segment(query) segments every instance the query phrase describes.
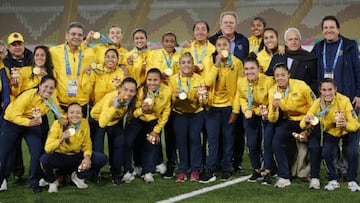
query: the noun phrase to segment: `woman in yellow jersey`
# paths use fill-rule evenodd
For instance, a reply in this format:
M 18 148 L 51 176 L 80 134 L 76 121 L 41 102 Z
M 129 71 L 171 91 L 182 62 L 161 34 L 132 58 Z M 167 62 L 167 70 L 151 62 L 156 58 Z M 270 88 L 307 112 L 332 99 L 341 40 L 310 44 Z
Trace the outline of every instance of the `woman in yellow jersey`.
M 309 138 L 318 134 L 320 143 L 320 129 L 313 126 L 319 126 L 319 120 L 323 129 L 323 142 L 322 157 L 325 159 L 326 165 L 329 171 L 328 184 L 323 188 L 326 190 L 333 190 L 340 187 L 337 172 L 335 167 L 334 152 L 335 147 L 339 144 L 340 138 L 345 145 L 345 151 L 349 165 L 347 173 L 348 189 L 354 192 L 356 191 L 360 191 L 360 187 L 357 183 L 357 175 L 359 159 L 358 145 L 359 143 L 359 131 L 360 125 L 358 121 L 357 115 L 353 108 L 349 98 L 337 92 L 335 81 L 333 79 L 325 78 L 320 83 L 320 98 L 316 99 L 306 115 L 301 121 L 301 127 L 305 129 L 315 128 L 314 129 Z M 317 180 L 311 180 L 312 185 L 309 187 L 316 189 L 320 189 L 320 182 L 318 177 Z M 321 156 L 317 156 L 317 164 L 320 166 Z
M 273 126 L 267 119 L 268 91 L 273 85 L 273 79 L 260 73 L 259 63 L 257 61 L 255 53 L 252 52 L 244 62 L 244 72 L 245 76 L 238 79 L 236 96 L 234 109 L 237 111 L 241 110 L 244 115 L 243 120 L 247 142 L 247 146 L 249 150 L 249 156 L 253 169 L 253 174 L 248 180 L 248 182 L 255 182 L 262 177 L 260 172 L 261 168 L 262 144 L 262 140 L 264 140 L 264 150 L 263 154 L 264 162 L 265 175 L 263 180 L 263 184 L 271 184 L 271 171 L 275 165 L 272 150 Z
M 142 173 L 144 176 L 144 181 L 148 183 L 154 182 L 153 174 L 155 167 L 155 162 L 157 145 L 160 144 L 160 140 L 161 130 L 165 125 L 168 120 L 171 110 L 170 102 L 171 98 L 171 91 L 169 87 L 161 83 L 161 76 L 162 74 L 160 70 L 156 68 L 152 68 L 147 73 L 146 78 L 146 82 L 139 88 L 137 96 L 136 109 L 134 112 L 134 118 L 130 120 L 126 126 L 125 131 L 126 136 L 132 137 L 135 139 L 134 152 L 134 165 L 137 167 L 135 172 L 138 176 L 140 164 L 143 168 Z
M 42 151 L 42 139 L 41 134 L 43 133 L 41 127 L 42 121 L 41 117 L 51 111 L 58 117 L 60 121 L 63 121 L 63 115 L 59 107 L 59 103 L 53 94 L 56 84 L 54 77 L 50 75 L 45 75 L 41 80 L 37 89 L 31 89 L 24 92 L 17 98 L 9 104 L 5 112 L 3 125 L 2 128 L 2 136 L 0 136 L 0 182 L 6 182 L 6 178 L 10 175 L 10 171 L 7 170 L 12 168 L 11 167 L 7 167 L 8 161 L 16 140 L 20 137 L 24 137 L 31 153 L 30 160 L 29 183 L 34 192 L 40 192 L 42 191 L 39 185 L 39 174 L 41 174 L 39 159 Z
M 274 54 L 278 53 L 281 50 L 283 50 L 283 48 L 278 42 L 278 33 L 275 29 L 271 28 L 265 28 L 263 34 L 263 39 L 265 47 L 257 54 L 258 62 L 259 60 L 260 72 L 265 73 L 269 67 L 272 58 Z
M 251 24 L 251 29 L 252 35 L 248 38 L 249 42 L 249 53 L 253 52 L 256 54 L 258 54 L 264 47 L 264 43 L 263 36 L 264 30 L 266 27 L 266 23 L 264 19 L 260 17 L 256 17 L 252 19 Z
M 221 164 L 222 174 L 221 179 L 225 181 L 230 178 L 230 168 L 232 164 L 233 146 L 234 139 L 233 132 L 233 125 L 239 111 L 235 112 L 233 108 L 235 97 L 238 76 L 242 75 L 243 69 L 242 62 L 230 53 L 230 40 L 225 36 L 219 36 L 216 41 L 216 50 L 210 58 L 206 62 L 209 69 L 205 69 L 205 85 L 209 87 L 209 109 L 206 116 L 205 123 L 207 132 L 208 156 L 206 157 L 205 172 L 200 178 L 200 182 L 205 183 L 211 182 L 216 180 L 214 172 L 218 158 L 219 143 L 219 139 L 222 139 L 222 159 Z
M 145 79 L 145 77 L 148 65 L 148 59 L 150 55 L 151 51 L 151 50 L 147 45 L 147 37 L 148 39 L 147 32 L 143 29 L 140 28 L 135 30 L 132 34 L 133 40 L 134 40 L 135 48 L 130 51 L 129 52 L 127 58 L 127 66 L 129 70 L 129 76 L 134 78 L 139 86 L 144 83 Z
M 37 87 L 40 81 L 43 76 L 48 74 L 52 75 L 53 73 L 53 66 L 51 60 L 49 49 L 48 47 L 40 45 L 42 46 L 39 46 L 35 47 L 33 54 L 34 60 L 34 64 L 31 66 L 26 66 L 19 69 L 19 77 L 15 84 L 14 82 L 16 81 L 12 78 L 13 83 L 11 87 L 12 95 L 16 97 L 25 90 Z
M 172 91 L 172 104 L 173 126 L 175 134 L 177 148 L 179 151 L 179 161 L 178 174 L 176 178 L 176 182 L 184 182 L 186 179 L 186 173 L 189 169 L 191 172 L 190 177 L 190 181 L 199 181 L 199 171 L 201 168 L 201 144 L 201 135 L 200 135 L 204 121 L 205 115 L 203 106 L 208 101 L 208 95 L 204 80 L 201 76 L 193 72 L 194 66 L 194 60 L 191 53 L 187 52 L 180 56 L 180 72 L 174 75 L 170 78 L 169 85 Z
M 48 138 L 46 142 L 45 149 L 46 153 L 41 156 L 41 164 L 46 176 L 45 180 L 49 183 L 48 193 L 54 193 L 58 192 L 58 184 L 54 173 L 54 169 L 68 170 L 72 172 L 71 177 L 72 182 L 79 188 L 83 189 L 88 187 L 84 180 L 84 178 L 91 175 L 94 170 L 99 170 L 106 164 L 108 159 L 104 153 L 94 152 L 92 150 L 92 145 L 90 135 L 90 128 L 86 119 L 82 117 L 82 107 L 77 103 L 73 103 L 68 106 L 67 115 L 68 125 L 64 126 L 60 125 L 59 122 L 54 122 L 50 129 Z
M 290 79 L 290 74 L 287 66 L 283 63 L 279 63 L 274 66 L 274 76 L 276 83 L 269 91 L 269 111 L 268 118 L 270 122 L 274 123 L 275 129 L 272 145 L 273 152 L 278 166 L 278 174 L 279 178 L 274 186 L 281 188 L 291 185 L 289 172 L 288 159 L 286 153 L 286 148 L 289 142 L 296 142 L 291 132 L 298 132 L 301 130 L 299 125 L 301 120 L 305 115 L 312 104 L 316 97 L 307 84 L 302 81 L 294 79 Z
M 210 29 L 208 23 L 204 21 L 197 21 L 193 26 L 193 35 L 195 39 L 191 44 L 185 44 L 182 53 L 190 52 L 194 58 L 195 66 L 194 72 L 198 73 L 203 76 L 203 71 L 206 65 L 204 62 L 204 59 L 209 58 L 211 55 L 215 50 L 215 46 L 208 41 L 209 31 Z

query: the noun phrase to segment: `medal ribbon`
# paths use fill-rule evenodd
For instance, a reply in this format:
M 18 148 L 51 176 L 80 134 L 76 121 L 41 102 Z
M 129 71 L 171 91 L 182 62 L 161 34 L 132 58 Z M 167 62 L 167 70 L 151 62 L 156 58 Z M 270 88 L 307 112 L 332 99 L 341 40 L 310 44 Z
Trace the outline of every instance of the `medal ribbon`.
M 100 33 L 100 39 L 102 44 L 104 44 L 108 43 L 110 45 L 115 45 L 113 41 L 111 41 L 108 37 L 103 34 Z
M 178 86 L 181 91 L 187 93 L 190 91 L 191 82 L 191 78 L 190 81 L 187 77 L 187 90 L 186 92 L 182 86 L 180 76 L 180 72 L 178 75 Z
M 194 50 L 195 60 L 196 64 L 201 63 L 205 55 L 207 47 L 207 43 L 203 48 L 200 58 L 199 60 L 197 50 L 195 46 L 194 44 Z
M 46 104 L 52 111 L 56 116 L 58 119 L 62 118 L 62 116 L 55 102 L 51 96 L 50 99 L 49 97 L 50 103 L 48 100 L 44 100 L 44 101 Z
M 247 89 L 248 97 L 248 110 L 252 110 L 251 109 L 254 97 L 254 91 L 249 90 L 251 89 L 249 83 Z
M 66 65 L 66 73 L 67 75 L 71 75 L 71 69 L 69 61 L 68 53 L 65 44 L 64 46 L 64 53 Z M 82 61 L 82 50 L 79 51 L 78 67 L 77 76 L 80 76 L 81 65 Z
M 147 98 L 155 98 L 159 93 L 160 89 L 160 87 L 158 87 L 153 94 L 152 97 L 151 97 L 150 90 L 148 90 L 147 94 Z
M 164 59 L 165 59 L 167 68 L 171 68 L 172 60 L 172 58 L 173 60 L 172 55 L 169 54 L 170 58 L 170 60 L 168 60 L 164 51 L 162 51 Z

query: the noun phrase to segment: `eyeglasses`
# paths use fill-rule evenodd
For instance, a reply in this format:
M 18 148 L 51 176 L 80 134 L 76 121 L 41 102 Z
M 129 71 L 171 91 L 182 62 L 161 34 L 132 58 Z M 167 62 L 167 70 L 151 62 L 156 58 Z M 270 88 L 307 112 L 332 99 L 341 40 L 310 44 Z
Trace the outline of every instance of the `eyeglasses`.
M 69 32 L 67 33 L 73 37 L 78 36 L 78 37 L 82 37 L 83 35 L 83 33 L 70 32 L 69 34 Z

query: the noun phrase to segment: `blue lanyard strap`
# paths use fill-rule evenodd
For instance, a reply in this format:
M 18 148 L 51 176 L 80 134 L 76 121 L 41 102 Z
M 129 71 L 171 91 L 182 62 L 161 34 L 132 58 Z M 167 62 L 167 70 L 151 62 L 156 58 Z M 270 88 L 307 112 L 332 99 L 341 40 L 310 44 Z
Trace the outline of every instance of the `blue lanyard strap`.
M 71 75 L 71 69 L 69 61 L 68 53 L 66 47 L 66 45 L 64 45 L 64 53 L 66 65 L 66 73 L 67 75 Z M 82 61 L 82 50 L 79 51 L 78 67 L 77 76 L 80 76 L 81 65 Z
M 316 117 L 323 116 L 335 105 L 331 104 L 333 105 L 330 105 L 325 108 L 321 111 L 319 113 L 315 114 Z
M 108 37 L 103 34 L 100 34 L 100 39 L 102 44 L 106 44 L 106 43 L 110 45 L 115 45 L 113 41 L 111 41 Z
M 167 68 L 171 68 L 172 60 L 173 59 L 171 54 L 169 54 L 170 58 L 169 56 L 170 59 L 168 60 L 164 51 L 162 51 L 164 59 L 165 59 Z
M 160 87 L 158 87 L 153 94 L 152 97 L 151 97 L 150 90 L 147 91 L 147 98 L 155 98 L 159 93 L 160 89 Z
M 129 101 L 119 102 L 118 100 L 117 105 L 116 107 L 119 108 L 122 106 L 128 106 L 131 102 L 133 100 L 127 100 Z
M 187 79 L 187 90 L 186 92 L 182 86 L 180 76 L 180 72 L 178 75 L 178 86 L 181 91 L 187 93 L 190 91 L 191 82 L 191 78 L 190 81 L 188 77 Z
M 285 90 L 284 94 L 282 98 L 286 97 L 288 95 L 289 91 L 289 86 L 288 84 Z M 277 91 L 274 93 L 278 92 L 280 91 Z
M 80 122 L 76 124 L 75 128 L 74 128 L 76 132 L 79 130 L 80 126 Z M 69 125 L 68 124 L 67 129 L 73 128 L 71 125 Z
M 249 89 L 251 89 L 249 83 L 247 87 L 248 99 L 248 110 L 250 110 L 251 109 L 254 97 L 254 92 Z
M 193 49 L 194 49 L 195 61 L 197 63 L 201 63 L 205 55 L 207 47 L 207 44 L 205 45 L 203 49 L 199 60 L 198 56 L 197 49 L 196 50 L 195 43 Z
M 148 48 L 144 48 L 140 50 L 136 47 L 135 48 L 135 52 L 139 53 L 143 53 L 148 50 L 146 49 Z
M 337 62 L 339 57 L 341 48 L 343 43 L 343 39 L 341 37 L 340 41 L 339 45 L 338 45 L 336 54 L 334 60 L 334 62 L 333 62 L 331 71 L 334 71 L 336 67 Z M 327 70 L 326 55 L 326 42 L 324 42 L 323 51 L 323 65 L 326 72 Z
M 232 58 L 230 54 L 228 57 L 228 62 L 227 60 L 226 66 L 231 67 L 232 65 Z M 224 63 L 222 62 L 219 63 L 222 65 L 224 65 Z
M 51 96 L 50 99 L 49 97 L 50 103 L 48 100 L 44 100 L 44 101 L 46 104 L 52 111 L 56 116 L 58 119 L 62 118 L 62 116 L 55 102 Z

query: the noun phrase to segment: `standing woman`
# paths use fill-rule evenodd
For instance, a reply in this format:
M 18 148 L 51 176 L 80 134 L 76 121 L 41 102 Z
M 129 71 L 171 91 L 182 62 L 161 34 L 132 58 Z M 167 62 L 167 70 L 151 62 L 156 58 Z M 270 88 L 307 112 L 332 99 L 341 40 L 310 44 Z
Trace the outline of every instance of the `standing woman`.
M 162 74 L 160 70 L 156 68 L 152 68 L 147 72 L 146 81 L 139 89 L 137 96 L 136 109 L 134 112 L 134 118 L 126 125 L 125 134 L 140 141 L 136 143 L 134 150 L 134 163 L 137 168 L 141 163 L 142 167 L 142 173 L 144 176 L 144 182 L 149 183 L 154 182 L 153 174 L 155 167 L 156 145 L 161 143 L 160 141 L 161 129 L 165 126 L 171 111 L 171 106 L 170 102 L 171 98 L 171 92 L 170 88 L 161 82 L 161 76 Z
M 199 182 L 204 183 L 215 181 L 216 177 L 214 174 L 218 158 L 219 143 L 222 143 L 222 156 L 221 165 L 222 173 L 221 180 L 225 181 L 230 178 L 230 170 L 232 163 L 234 138 L 233 133 L 234 121 L 236 120 L 238 112 L 233 109 L 236 91 L 237 81 L 238 77 L 243 74 L 243 67 L 242 62 L 230 53 L 230 39 L 225 36 L 219 36 L 215 42 L 216 50 L 207 60 L 207 66 L 209 69 L 205 71 L 205 85 L 210 87 L 209 109 L 205 120 L 205 124 L 207 132 L 208 155 L 206 159 L 205 171 L 201 177 Z
M 238 100 L 234 100 L 240 104 L 235 103 L 234 110 L 237 111 L 241 110 L 244 115 L 243 120 L 247 142 L 247 146 L 249 150 L 249 156 L 253 170 L 253 175 L 247 180 L 250 182 L 255 182 L 262 177 L 260 172 L 261 168 L 262 144 L 262 139 L 264 139 L 264 160 L 265 176 L 262 184 L 271 184 L 271 177 L 270 172 L 274 166 L 274 162 L 272 150 L 273 126 L 267 119 L 268 93 L 269 89 L 273 86 L 273 79 L 261 73 L 260 72 L 259 64 L 254 53 L 250 53 L 250 54 L 244 63 L 244 72 L 245 76 L 238 79 L 236 98 L 241 98 Z
M 46 115 L 50 110 L 54 112 L 61 122 L 63 121 L 63 113 L 61 113 L 58 101 L 52 95 L 55 89 L 56 83 L 54 77 L 50 75 L 45 75 L 41 80 L 38 88 L 28 90 L 21 94 L 18 98 L 11 102 L 5 111 L 2 136 L 0 136 L 0 181 L 4 184 L 10 173 L 10 171 L 6 171 L 9 157 L 16 140 L 21 136 L 26 140 L 30 153 L 30 159 L 29 182 L 33 192 L 37 193 L 42 191 L 38 184 L 41 173 L 39 160 L 42 149 L 41 127 L 42 121 L 41 116 Z
M 174 75 L 170 78 L 169 85 L 173 92 L 172 101 L 173 128 L 174 128 L 177 149 L 179 150 L 179 161 L 178 174 L 176 178 L 176 182 L 184 182 L 186 179 L 186 173 L 189 169 L 191 172 L 190 177 L 190 181 L 199 181 L 199 171 L 201 167 L 201 143 L 201 135 L 200 135 L 204 121 L 205 115 L 203 105 L 207 103 L 208 94 L 205 85 L 204 79 L 199 75 L 193 72 L 194 66 L 194 60 L 190 53 L 187 52 L 180 56 L 180 72 Z
M 264 47 L 264 43 L 263 36 L 264 30 L 266 26 L 266 23 L 264 19 L 260 17 L 256 17 L 252 19 L 251 24 L 251 29 L 252 35 L 248 38 L 249 42 L 249 53 L 253 52 L 256 54 L 258 54 Z
M 316 97 L 307 84 L 302 81 L 294 79 L 290 79 L 290 74 L 287 66 L 283 63 L 279 63 L 274 66 L 274 76 L 276 84 L 269 89 L 269 113 L 268 118 L 270 122 L 274 123 L 275 129 L 272 145 L 272 147 L 278 167 L 278 174 L 279 178 L 274 186 L 276 187 L 283 188 L 291 184 L 289 171 L 288 160 L 286 153 L 286 147 L 291 140 L 295 142 L 292 132 L 297 132 L 301 131 L 300 125 L 300 121 L 306 114 Z
M 151 50 L 147 45 L 147 37 L 148 39 L 147 32 L 143 29 L 140 28 L 135 30 L 132 34 L 133 40 L 134 40 L 135 48 L 130 51 L 129 51 L 127 59 L 127 66 L 129 70 L 129 76 L 134 78 L 139 86 L 144 83 L 145 79 L 145 77 L 148 65 L 148 59 L 150 55 L 151 51 Z
M 340 187 L 337 172 L 335 167 L 334 152 L 335 147 L 339 144 L 340 138 L 346 147 L 344 148 L 347 158 L 349 166 L 347 172 L 348 189 L 349 189 L 353 192 L 360 191 L 360 187 L 357 183 L 357 175 L 359 159 L 358 145 L 359 141 L 359 131 L 360 125 L 356 114 L 350 102 L 349 98 L 337 92 L 337 88 L 334 79 L 326 78 L 320 81 L 320 98 L 314 101 L 308 112 L 301 122 L 301 127 L 307 129 L 317 125 L 319 120 L 323 129 L 323 145 L 322 156 L 325 160 L 328 171 L 329 169 L 328 184 L 323 188 L 326 190 L 333 190 Z M 319 170 L 318 171 L 317 177 L 312 177 L 309 188 L 320 189 Z M 320 142 L 320 129 L 315 127 L 310 137 L 311 138 L 317 134 L 319 144 Z M 320 170 L 321 156 L 318 156 L 316 162 Z M 316 164 L 311 163 L 311 167 Z M 313 123 L 314 119 L 318 122 Z

